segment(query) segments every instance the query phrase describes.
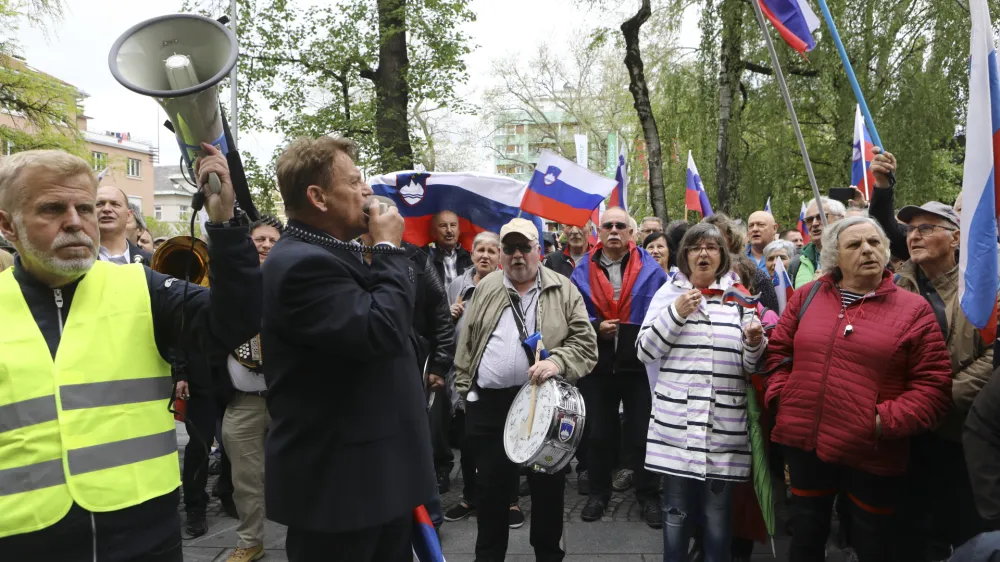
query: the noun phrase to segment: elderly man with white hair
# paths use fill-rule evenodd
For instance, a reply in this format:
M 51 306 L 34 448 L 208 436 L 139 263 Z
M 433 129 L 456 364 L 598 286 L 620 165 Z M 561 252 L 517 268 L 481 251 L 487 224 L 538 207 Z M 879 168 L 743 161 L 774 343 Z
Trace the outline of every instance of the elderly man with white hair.
M 180 479 L 174 418 L 168 409 L 173 389 L 168 356 L 180 342 L 203 353 L 224 354 L 254 336 L 261 322 L 261 280 L 256 253 L 243 222 L 234 218 L 234 192 L 226 160 L 212 145 L 202 145 L 208 155 L 200 160 L 197 173 L 201 185 L 215 172 L 223 185 L 219 195 L 206 191 L 213 289 L 190 285 L 136 264 L 117 266 L 96 259 L 100 243 L 96 178 L 85 160 L 60 151 L 26 151 L 0 160 L 0 233 L 18 249 L 16 266 L 0 274 L 0 466 L 0 552 L 5 560 L 77 562 L 117 560 L 182 561 L 178 507 Z
M 825 273 L 822 269 L 820 262 L 820 254 L 823 248 L 823 235 L 824 226 L 816 199 L 811 199 L 807 206 L 804 222 L 809 231 L 811 242 L 804 247 L 798 257 L 791 262 L 788 273 L 796 289 L 818 278 Z M 828 226 L 846 217 L 847 211 L 843 203 L 829 198 L 821 196 L 820 200 Z

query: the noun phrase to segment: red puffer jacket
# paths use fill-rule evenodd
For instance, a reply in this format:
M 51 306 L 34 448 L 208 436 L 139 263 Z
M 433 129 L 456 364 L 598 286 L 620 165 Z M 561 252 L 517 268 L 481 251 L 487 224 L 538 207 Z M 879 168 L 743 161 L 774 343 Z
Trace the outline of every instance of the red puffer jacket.
M 905 473 L 909 451 L 909 437 L 928 430 L 941 420 L 951 405 L 951 368 L 947 348 L 931 308 L 922 296 L 898 289 L 887 273 L 874 295 L 851 305 L 841 319 L 841 296 L 829 274 L 815 282 L 822 284 L 799 323 L 798 313 L 813 283 L 796 290 L 769 341 L 767 366 L 778 370 L 768 378 L 765 401 L 771 409 L 777 407 L 776 424 L 771 437 L 774 442 L 808 451 L 815 450 L 823 462 L 845 465 L 878 475 L 891 476 Z M 875 425 L 876 410 L 881 418 L 882 436 L 876 440 Z M 847 323 L 853 324 L 853 334 L 844 336 Z

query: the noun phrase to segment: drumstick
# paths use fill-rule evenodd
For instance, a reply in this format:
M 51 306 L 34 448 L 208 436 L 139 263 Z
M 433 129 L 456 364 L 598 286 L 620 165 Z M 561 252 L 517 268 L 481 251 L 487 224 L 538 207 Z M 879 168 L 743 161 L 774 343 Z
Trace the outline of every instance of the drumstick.
M 531 397 L 528 422 L 526 430 L 522 430 L 522 437 L 526 438 L 530 436 L 533 425 L 533 419 L 534 421 L 538 385 L 533 383 L 531 391 Z M 535 354 L 536 365 L 540 360 L 540 352 L 541 346 L 540 342 Z

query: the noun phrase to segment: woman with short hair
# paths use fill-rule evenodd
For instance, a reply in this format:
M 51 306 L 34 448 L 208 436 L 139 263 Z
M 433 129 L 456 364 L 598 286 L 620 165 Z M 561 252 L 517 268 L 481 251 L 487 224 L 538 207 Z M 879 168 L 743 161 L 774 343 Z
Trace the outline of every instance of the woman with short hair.
M 783 267 L 787 273 L 790 261 L 797 255 L 797 250 L 794 244 L 786 240 L 782 240 L 778 239 L 773 241 L 764 247 L 763 254 L 768 273 L 773 279 L 775 268 L 775 264 L 776 260 L 781 259 Z
M 656 231 L 649 234 L 643 241 L 642 246 L 661 266 L 668 277 L 676 270 L 675 261 L 676 248 L 670 238 L 664 233 L 660 231 Z
M 690 228 L 682 239 L 677 258 L 678 272 L 655 294 L 637 338 L 637 355 L 647 366 L 654 406 L 648 431 L 645 467 L 649 470 L 666 474 L 663 501 L 664 520 L 664 562 L 687 562 L 688 542 L 697 520 L 703 524 L 705 562 L 730 561 L 732 529 L 732 483 L 748 480 L 751 458 L 747 429 L 746 392 L 744 369 L 751 371 L 763 352 L 765 341 L 762 325 L 755 315 L 724 301 L 723 293 L 736 283 L 724 235 L 712 224 L 701 223 Z
M 848 217 L 829 225 L 823 232 L 820 260 L 825 275 L 797 290 L 769 340 L 767 366 L 775 371 L 766 381 L 765 403 L 777 414 L 771 441 L 783 445 L 790 478 L 794 531 L 790 548 L 791 562 L 822 562 L 836 494 L 841 493 L 850 501 L 851 541 L 860 562 L 880 562 L 889 558 L 896 496 L 907 467 L 909 437 L 930 429 L 944 416 L 951 404 L 951 366 L 947 349 L 933 311 L 923 296 L 898 289 L 886 267 L 889 260 L 889 242 L 878 223 L 868 217 Z

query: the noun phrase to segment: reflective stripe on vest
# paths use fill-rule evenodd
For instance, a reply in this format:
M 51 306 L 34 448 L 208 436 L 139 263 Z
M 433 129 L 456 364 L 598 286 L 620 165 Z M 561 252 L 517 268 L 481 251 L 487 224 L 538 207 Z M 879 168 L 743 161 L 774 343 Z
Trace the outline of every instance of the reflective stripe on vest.
M 0 273 L 0 370 L 0 537 L 43 529 L 63 518 L 74 502 L 90 511 L 105 512 L 126 508 L 173 491 L 179 484 L 177 444 L 172 415 L 166 409 L 171 390 L 170 370 L 155 346 L 147 281 L 142 265 L 118 266 L 98 261 L 77 287 L 54 361 L 11 271 Z

